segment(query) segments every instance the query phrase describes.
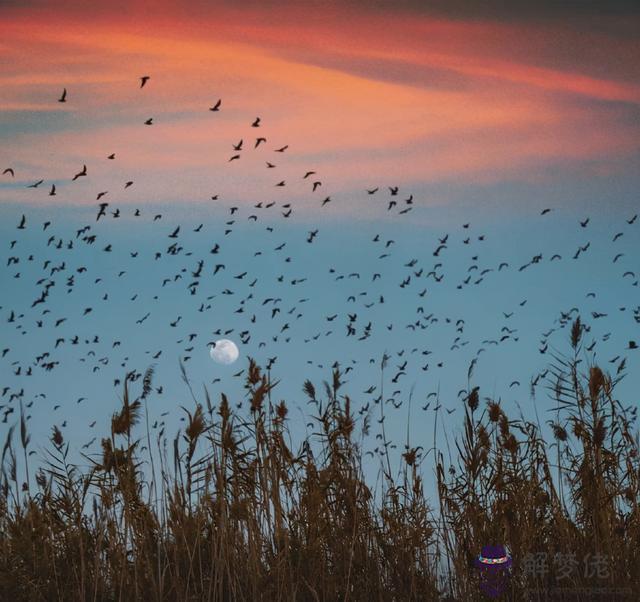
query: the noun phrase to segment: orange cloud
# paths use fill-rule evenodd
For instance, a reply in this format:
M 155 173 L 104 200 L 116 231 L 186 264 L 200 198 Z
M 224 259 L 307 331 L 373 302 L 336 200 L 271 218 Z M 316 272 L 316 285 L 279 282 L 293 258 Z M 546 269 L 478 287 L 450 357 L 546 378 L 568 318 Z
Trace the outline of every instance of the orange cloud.
M 162 14 L 137 22 L 133 15 L 98 19 L 89 25 L 80 15 L 10 11 L 0 25 L 0 36 L 11 62 L 0 76 L 0 120 L 11 122 L 11 145 L 2 144 L 0 164 L 20 164 L 22 178 L 67 178 L 80 163 L 91 162 L 92 183 L 60 190 L 57 201 L 91 202 L 97 190 L 120 187 L 120 179 L 136 179 L 136 188 L 115 198 L 125 203 L 143 190 L 147 199 L 170 200 L 206 198 L 211 189 L 235 195 L 240 189 L 251 199 L 271 189 L 275 171 L 290 182 L 291 190 L 306 194 L 294 181 L 309 167 L 319 171 L 325 193 L 356 188 L 386 176 L 416 183 L 444 181 L 489 181 L 536 171 L 546 164 L 624 157 L 635 150 L 639 131 L 632 107 L 640 102 L 640 89 L 631 77 L 637 69 L 629 58 L 638 48 L 633 42 L 598 38 L 611 55 L 582 63 L 561 49 L 556 56 L 542 41 L 550 31 L 493 23 L 470 23 L 423 17 L 399 17 L 391 24 L 385 14 L 365 11 L 359 16 L 335 7 L 305 21 L 296 9 L 280 22 L 260 9 L 241 11 L 226 8 L 199 14 L 199 20 Z M 232 147 L 242 137 L 245 145 L 242 160 L 229 164 Z M 586 41 L 569 29 L 565 33 L 589 57 Z M 2 193 L 5 198 L 26 201 L 32 197 L 20 190 Z M 70 90 L 67 104 L 56 100 L 63 86 Z M 150 73 L 150 82 L 141 91 L 137 77 Z M 268 143 L 253 150 L 256 135 L 266 136 Z M 222 97 L 222 111 L 214 113 L 207 108 Z M 249 125 L 258 114 L 263 120 L 259 131 Z M 287 143 L 291 149 L 281 156 L 272 150 Z M 105 156 L 115 151 L 119 160 L 104 165 Z M 278 163 L 278 170 L 266 170 L 266 160 Z M 607 63 L 618 61 L 605 78 Z M 151 116 L 154 126 L 143 124 Z

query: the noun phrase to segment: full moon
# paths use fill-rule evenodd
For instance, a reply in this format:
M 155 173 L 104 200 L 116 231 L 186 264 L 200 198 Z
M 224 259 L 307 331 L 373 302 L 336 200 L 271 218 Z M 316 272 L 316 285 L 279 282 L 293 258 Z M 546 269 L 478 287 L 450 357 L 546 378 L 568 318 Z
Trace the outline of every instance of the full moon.
M 239 358 L 239 351 L 237 346 L 233 341 L 226 339 L 221 339 L 216 341 L 210 349 L 210 357 L 217 363 L 228 365 L 233 363 Z

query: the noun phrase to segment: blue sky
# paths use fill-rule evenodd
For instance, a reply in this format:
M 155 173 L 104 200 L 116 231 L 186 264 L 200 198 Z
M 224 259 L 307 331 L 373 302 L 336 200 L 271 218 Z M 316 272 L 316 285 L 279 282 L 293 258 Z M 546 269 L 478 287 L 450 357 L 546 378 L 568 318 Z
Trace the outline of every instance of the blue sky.
M 198 396 L 205 383 L 215 401 L 223 391 L 235 402 L 243 400 L 242 377 L 234 377 L 251 356 L 264 366 L 270 357 L 278 356 L 271 374 L 280 381 L 273 398 L 287 400 L 295 436 L 302 434 L 309 407 L 301 387 L 307 377 L 321 390 L 335 360 L 354 369 L 345 375 L 345 390 L 357 410 L 367 403 L 374 409 L 371 435 L 364 449 L 374 449 L 379 409 L 372 402 L 380 393 L 380 359 L 385 351 L 390 357 L 384 383 L 387 433 L 401 449 L 405 439 L 410 393 L 413 389 L 410 431 L 412 445 L 431 446 L 435 402 L 424 412 L 428 393 L 439 390 L 442 407 L 457 411 L 439 416 L 450 436 L 461 424 L 462 399 L 457 392 L 466 388 L 469 363 L 481 350 L 472 381 L 484 397 L 501 400 L 509 416 L 516 419 L 520 406 L 527 420 L 546 422 L 552 403 L 542 385 L 530 397 L 529 381 L 552 360 L 539 352 L 544 331 L 557 328 L 548 338 L 549 348 L 569 353 L 569 330 L 558 323 L 561 313 L 576 307 L 591 331 L 585 334 L 585 345 L 597 341 L 591 357 L 613 373 L 625 356 L 627 377 L 619 386 L 618 397 L 625 405 L 636 403 L 638 351 L 624 349 L 639 330 L 632 310 L 638 311 L 637 278 L 622 275 L 627 271 L 638 273 L 638 225 L 625 223 L 632 217 L 632 199 L 604 208 L 597 188 L 568 206 L 552 189 L 541 204 L 537 189 L 522 187 L 520 215 L 504 221 L 499 210 L 474 205 L 475 190 L 458 206 L 416 208 L 417 223 L 403 215 L 352 221 L 279 215 L 283 208 L 255 209 L 261 219 L 249 222 L 245 206 L 232 217 L 225 202 L 213 201 L 207 206 L 144 207 L 137 219 L 129 206 L 122 217 L 95 220 L 96 208 L 2 207 L 2 240 L 6 241 L 5 257 L 20 257 L 19 265 L 3 266 L 2 347 L 11 349 L 3 359 L 3 385 L 13 392 L 24 388 L 24 403 L 35 402 L 27 411 L 35 447 L 45 442 L 53 424 L 62 425 L 75 451 L 92 439 L 107 435 L 108 418 L 118 407 L 123 388 L 113 384 L 129 370 L 143 371 L 152 363 L 156 365 L 156 386 L 163 386 L 163 395 L 153 394 L 149 406 L 153 423 L 165 411 L 168 435 L 182 426 L 180 405 L 192 406 L 190 395 L 180 378 L 178 358 L 182 357 Z M 240 345 L 241 359 L 230 367 L 212 363 L 207 346 L 219 328 Z M 57 275 L 46 304 L 30 308 L 42 289 L 35 281 L 49 276 L 51 267 L 65 264 L 64 278 Z M 60 365 L 48 372 L 32 364 L 47 349 Z M 205 261 L 197 295 L 191 295 L 187 288 L 199 259 Z M 177 225 L 181 227 L 177 243 L 185 249 L 174 257 L 165 253 Z M 97 241 L 91 246 L 76 238 L 76 231 L 88 224 Z M 348 314 L 356 314 L 356 337 L 346 337 Z M 74 249 L 53 249 L 59 240 L 73 240 Z M 357 341 L 368 321 L 372 324 L 370 339 Z M 246 328 L 252 334 L 248 344 L 241 345 L 238 334 Z M 571 258 L 579 246 L 590 242 L 590 248 L 576 260 Z M 436 259 L 432 253 L 447 234 L 447 246 Z M 508 334 L 507 327 L 514 333 L 498 345 L 482 343 Z M 426 275 L 439 262 L 440 283 Z M 28 218 L 25 231 L 15 230 L 23 211 Z M 426 329 L 407 327 L 427 315 Z M 539 252 L 542 261 L 518 271 Z M 499 205 L 501 190 L 485 191 Z M 407 359 L 406 374 L 391 382 Z M 7 323 L 11 310 L 25 317 Z M 312 243 L 305 242 L 310 230 L 319 230 Z M 75 282 L 70 293 L 64 283 L 73 274 Z M 226 222 L 235 218 L 231 233 L 225 236 Z M 211 273 L 218 262 L 226 267 L 215 276 Z M 541 217 L 542 205 L 550 205 L 553 211 Z M 409 274 L 412 282 L 405 289 L 399 286 Z M 217 242 L 221 246 L 218 255 L 209 252 Z M 462 333 L 455 326 L 459 319 L 465 320 Z M 480 271 L 491 269 L 476 286 Z M 608 314 L 593 320 L 591 311 Z M 179 316 L 183 317 L 176 328 L 169 326 Z M 470 284 L 456 288 L 471 274 Z M 4 430 L 18 417 L 11 414 Z M 272 306 L 281 310 L 272 320 Z M 459 349 L 450 349 L 459 335 Z M 150 313 L 142 326 L 135 322 Z M 586 229 L 578 223 L 589 216 Z M 33 376 L 23 376 L 30 364 Z M 66 339 L 55 351 L 58 337 Z M 281 302 L 263 304 L 270 297 Z M 44 221 L 53 222 L 43 233 Z M 76 334 L 80 344 L 70 344 Z

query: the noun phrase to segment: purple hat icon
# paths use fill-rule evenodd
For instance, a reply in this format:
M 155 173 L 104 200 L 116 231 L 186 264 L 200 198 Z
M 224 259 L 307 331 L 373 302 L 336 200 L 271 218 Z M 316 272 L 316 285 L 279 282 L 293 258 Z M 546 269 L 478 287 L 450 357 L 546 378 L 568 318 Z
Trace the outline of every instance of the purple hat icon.
M 506 568 L 510 568 L 512 564 L 512 559 L 507 553 L 503 545 L 498 545 L 494 546 L 483 546 L 481 554 L 475 559 L 474 563 L 477 568 L 483 568 L 497 566 Z
M 474 564 L 479 571 L 480 579 L 480 589 L 486 594 L 491 597 L 497 597 L 505 590 L 513 561 L 506 551 L 504 545 L 496 545 L 494 546 L 483 546 L 481 554 L 474 560 Z

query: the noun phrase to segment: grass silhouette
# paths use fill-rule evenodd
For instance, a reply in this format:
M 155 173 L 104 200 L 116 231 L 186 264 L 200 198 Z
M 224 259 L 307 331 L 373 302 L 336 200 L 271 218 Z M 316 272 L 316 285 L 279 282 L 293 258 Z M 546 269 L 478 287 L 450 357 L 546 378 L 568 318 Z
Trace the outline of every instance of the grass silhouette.
M 639 440 L 631 431 L 636 416 L 612 397 L 617 380 L 593 364 L 580 373 L 582 324 L 578 318 L 571 329 L 571 354 L 554 356 L 546 386 L 555 400 L 552 443 L 542 440 L 539 426 L 524 419 L 510 420 L 495 399 L 482 406 L 478 387 L 472 387 L 473 365 L 469 368 L 462 436 L 455 440 L 456 463 L 445 463 L 443 450 L 430 449 L 437 477 L 437 518 L 423 488 L 424 447 L 405 447 L 398 475 L 392 475 L 385 431 L 377 449 L 382 477 L 379 496 L 364 479 L 363 441 L 369 434 L 371 414 L 356 419 L 351 398 L 342 392 L 341 374 L 336 368 L 320 395 L 309 380 L 302 385 L 313 411 L 314 432 L 294 447 L 288 424 L 286 402 L 273 403 L 271 393 L 277 383 L 251 359 L 246 378 L 247 416 L 236 414 L 224 393 L 215 408 L 206 389 L 198 404 L 183 367 L 182 376 L 196 401 L 193 409 L 184 408 L 186 427 L 171 441 L 162 429 L 151 438 L 148 406 L 154 368 L 146 370 L 139 395 L 133 400 L 128 379 L 124 380 L 122 407 L 113 415 L 108 433 L 86 471 L 69 461 L 69 444 L 54 425 L 46 463 L 30 482 L 27 450 L 31 442 L 23 413 L 20 422 L 20 442 L 13 443 L 15 426 L 8 431 L 0 463 L 0 599 L 5 600 L 246 600 L 321 601 L 484 600 L 472 562 L 484 544 L 506 544 L 515 562 L 503 600 L 560 598 L 523 598 L 526 590 L 614 586 L 628 589 L 633 600 L 640 596 L 640 483 Z M 579 567 L 567 576 L 551 560 L 572 555 Z M 533 554 L 547 554 L 547 570 L 527 570 Z M 582 560 L 606 558 L 600 574 L 582 569 Z M 18 456 L 24 457 L 25 484 L 18 483 Z

